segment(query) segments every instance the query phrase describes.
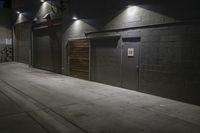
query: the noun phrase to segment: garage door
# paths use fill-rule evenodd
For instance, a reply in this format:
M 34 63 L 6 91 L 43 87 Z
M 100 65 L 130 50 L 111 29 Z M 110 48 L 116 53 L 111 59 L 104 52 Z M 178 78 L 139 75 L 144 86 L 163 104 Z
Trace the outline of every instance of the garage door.
M 51 27 L 53 28 L 49 28 L 37 30 L 34 31 L 33 42 L 33 65 L 34 67 L 50 71 L 58 73 L 61 73 L 61 44 L 60 28 L 58 27 Z
M 117 86 L 121 86 L 121 44 L 118 43 L 119 37 L 109 37 L 107 38 L 101 38 L 91 39 L 91 80 L 94 81 L 111 85 Z

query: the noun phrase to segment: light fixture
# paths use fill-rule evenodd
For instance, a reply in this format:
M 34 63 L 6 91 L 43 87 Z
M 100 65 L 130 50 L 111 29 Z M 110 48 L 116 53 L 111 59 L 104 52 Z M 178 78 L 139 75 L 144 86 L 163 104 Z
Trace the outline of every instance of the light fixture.
M 45 2 L 45 0 L 40 0 L 41 2 Z
M 17 10 L 17 14 L 20 14 L 22 12 L 18 11 Z
M 74 20 L 78 20 L 78 18 L 74 16 L 72 19 Z
M 38 20 L 38 18 L 36 16 L 33 20 L 33 22 L 37 22 Z

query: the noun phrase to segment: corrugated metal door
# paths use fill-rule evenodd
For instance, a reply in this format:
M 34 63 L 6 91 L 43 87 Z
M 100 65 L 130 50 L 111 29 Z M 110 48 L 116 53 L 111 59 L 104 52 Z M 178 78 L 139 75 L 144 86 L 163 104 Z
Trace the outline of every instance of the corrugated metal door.
M 119 41 L 119 37 L 110 37 L 106 38 L 103 38 L 91 39 L 91 80 L 98 82 L 116 86 L 120 86 L 121 84 L 121 45 L 117 42 Z
M 15 61 L 27 64 L 29 64 L 30 55 L 31 43 L 31 23 L 21 23 L 23 24 L 18 24 L 14 26 L 14 36 L 15 38 L 14 43 L 14 47 Z
M 61 41 L 60 36 L 61 38 L 60 31 L 60 27 L 51 27 L 53 28 L 49 28 L 43 29 L 35 30 L 33 36 L 33 66 L 37 68 L 46 70 L 58 73 L 61 73 Z

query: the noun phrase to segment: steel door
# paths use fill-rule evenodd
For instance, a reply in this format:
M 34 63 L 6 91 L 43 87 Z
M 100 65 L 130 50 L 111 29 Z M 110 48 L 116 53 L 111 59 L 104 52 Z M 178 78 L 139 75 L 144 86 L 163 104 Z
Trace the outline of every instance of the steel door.
M 140 49 L 139 46 L 139 42 L 129 41 L 124 41 L 123 44 L 122 65 L 122 87 L 133 90 L 138 90 L 139 88 L 139 53 Z

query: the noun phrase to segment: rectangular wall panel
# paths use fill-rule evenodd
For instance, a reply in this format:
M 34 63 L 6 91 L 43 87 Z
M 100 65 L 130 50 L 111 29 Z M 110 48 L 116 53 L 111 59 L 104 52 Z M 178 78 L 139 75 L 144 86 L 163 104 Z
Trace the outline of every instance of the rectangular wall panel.
M 101 39 L 92 39 L 91 42 L 91 80 L 98 82 L 107 84 L 111 85 L 120 86 L 121 84 L 121 47 L 122 46 L 118 45 L 118 38 L 103 38 Z
M 58 73 L 61 73 L 61 43 L 60 28 L 58 27 L 53 27 L 55 28 L 51 28 L 36 30 L 34 31 L 33 40 L 33 65 L 34 67 L 42 69 L 47 70 Z
M 14 45 L 15 49 L 15 61 L 27 64 L 29 64 L 29 58 L 30 60 L 29 54 L 31 46 L 31 23 L 21 23 L 23 24 L 19 24 L 15 25 L 14 31 L 15 35 L 15 41 Z
M 73 77 L 89 80 L 89 41 L 84 39 L 80 39 L 82 40 L 78 40 L 70 41 L 68 45 L 69 46 L 68 48 L 69 54 L 68 52 L 69 62 L 69 75 Z

